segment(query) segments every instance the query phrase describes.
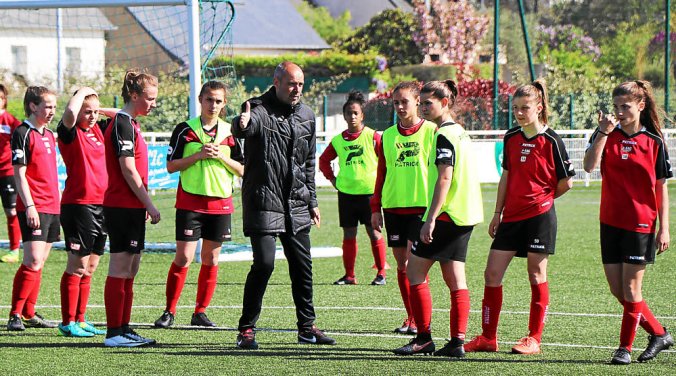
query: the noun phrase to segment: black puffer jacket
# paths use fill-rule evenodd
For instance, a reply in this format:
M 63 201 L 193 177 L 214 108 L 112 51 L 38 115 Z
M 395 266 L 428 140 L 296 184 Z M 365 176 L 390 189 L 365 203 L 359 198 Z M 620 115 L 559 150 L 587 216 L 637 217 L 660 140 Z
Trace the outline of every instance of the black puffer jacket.
M 255 233 L 273 233 L 290 232 L 294 234 L 311 226 L 310 209 L 317 207 L 315 184 L 315 152 L 316 148 L 315 129 L 315 115 L 307 105 L 299 104 L 292 106 L 280 102 L 276 96 L 275 88 L 273 87 L 260 97 L 250 99 L 251 119 L 247 127 L 243 131 L 239 125 L 239 116 L 233 119 L 232 133 L 235 137 L 244 139 L 245 168 L 242 187 L 243 217 L 243 229 L 246 236 Z

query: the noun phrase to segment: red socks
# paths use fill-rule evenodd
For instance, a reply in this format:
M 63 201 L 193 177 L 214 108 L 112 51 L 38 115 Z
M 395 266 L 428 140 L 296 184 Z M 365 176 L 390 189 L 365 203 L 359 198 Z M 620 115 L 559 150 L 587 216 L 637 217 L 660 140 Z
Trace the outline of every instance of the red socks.
M 40 290 L 42 273 L 42 268 L 36 272 L 37 274 L 37 279 L 34 281 L 32 289 L 24 305 L 22 315 L 26 318 L 33 318 L 35 315 L 35 308 Z
M 23 310 L 27 300 L 39 278 L 39 272 L 31 269 L 22 264 L 21 264 L 16 273 L 14 278 L 12 294 L 12 301 L 10 314 L 13 315 L 21 314 Z
M 107 328 L 112 329 L 120 328 L 122 325 L 122 318 L 125 305 L 125 285 L 126 279 L 108 276 L 106 280 L 104 291 L 104 298 L 107 323 Z
M 184 286 L 189 268 L 187 267 L 181 267 L 172 262 L 168 273 L 166 287 L 166 310 L 175 315 L 176 313 L 176 307 Z
M 198 281 L 196 303 L 195 313 L 205 312 L 214 294 L 217 285 L 218 269 L 218 265 L 208 265 L 202 264 L 200 270 Z
M 10 250 L 17 250 L 20 246 L 21 234 L 19 221 L 17 216 L 7 216 L 7 227 L 8 231 L 9 243 Z
M 489 339 L 497 339 L 497 328 L 499 320 L 500 310 L 501 310 L 503 297 L 502 290 L 502 286 L 495 287 L 485 286 L 484 293 L 484 297 L 482 303 L 482 335 Z
M 639 323 L 643 329 L 651 335 L 660 336 L 664 335 L 665 333 L 664 327 L 662 325 L 655 317 L 645 301 L 646 300 L 642 300 L 642 306 L 641 319 Z
M 62 276 L 60 285 L 61 297 L 61 302 L 62 324 L 67 325 L 71 322 L 75 322 L 78 301 L 80 289 L 81 277 L 76 275 L 64 272 Z
M 342 257 L 345 270 L 345 275 L 348 277 L 354 278 L 355 276 L 354 268 L 358 249 L 357 241 L 356 237 L 352 239 L 344 239 L 342 245 L 343 253 Z
M 623 302 L 624 310 L 622 319 L 622 323 L 620 335 L 620 347 L 624 348 L 631 352 L 636 333 L 637 328 L 641 319 L 641 314 L 643 307 L 643 301 L 639 302 Z
M 470 311 L 470 300 L 469 291 L 466 289 L 459 289 L 461 290 L 451 291 L 451 300 L 450 323 L 450 333 L 452 338 L 457 338 L 463 340 L 465 339 L 467 324 Z
M 131 320 L 130 320 L 133 302 L 134 293 L 133 292 L 133 288 L 134 278 L 125 279 L 125 284 L 124 291 L 125 289 L 124 300 L 124 308 L 122 316 L 122 325 L 128 325 Z
M 410 304 L 414 319 L 417 326 L 418 334 L 431 334 L 432 301 L 429 286 L 426 282 L 421 283 L 421 284 L 410 286 Z
M 531 291 L 532 295 L 531 298 L 529 322 L 529 336 L 534 338 L 539 342 L 541 342 L 541 338 L 545 323 L 549 301 L 549 295 L 548 282 L 532 285 L 531 286 Z
M 384 238 L 375 241 L 371 241 L 371 247 L 374 259 L 375 265 L 378 271 L 377 273 L 385 278 L 386 274 L 386 252 L 387 252 Z
M 86 310 L 90 294 L 91 286 L 91 276 L 83 275 L 80 280 L 79 291 L 79 296 L 77 305 L 76 318 L 76 322 L 84 322 Z
M 411 307 L 409 299 L 410 293 L 410 289 L 409 282 L 407 276 L 406 270 L 401 270 L 397 269 L 397 273 L 398 283 L 403 302 L 409 319 L 412 318 L 412 314 Z

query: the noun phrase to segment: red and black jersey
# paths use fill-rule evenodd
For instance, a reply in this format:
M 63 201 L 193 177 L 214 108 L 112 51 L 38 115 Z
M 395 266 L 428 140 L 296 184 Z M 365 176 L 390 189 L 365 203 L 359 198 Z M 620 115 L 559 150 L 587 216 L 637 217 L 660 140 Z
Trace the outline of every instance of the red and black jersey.
M 648 131 L 644 128 L 630 137 L 618 126 L 609 135 L 602 153 L 601 165 L 602 183 L 600 214 L 600 221 L 605 224 L 630 231 L 641 233 L 654 233 L 657 215 L 657 199 L 655 189 L 657 180 L 669 178 L 673 176 L 667 150 L 661 137 Z M 597 130 L 592 136 L 590 142 L 599 135 Z
M 561 138 L 550 128 L 546 126 L 544 130 L 531 138 L 526 137 L 521 127 L 510 129 L 504 136 L 504 141 L 502 168 L 508 172 L 507 187 L 502 222 L 513 222 L 531 218 L 546 212 L 553 207 L 556 190 L 559 180 L 576 175 L 574 169 Z
M 39 213 L 50 214 L 60 214 L 57 166 L 56 161 L 56 144 L 53 132 L 46 127 L 42 128 L 42 133 L 26 120 L 12 132 L 11 144 L 12 150 L 12 165 L 26 165 L 25 175 L 35 207 Z M 23 211 L 27 210 L 19 194 L 17 201 L 17 211 Z
M 61 121 L 57 127 L 59 149 L 66 168 L 67 176 L 61 202 L 63 204 L 102 205 L 104 194 L 107 187 L 108 177 L 106 170 L 105 151 L 103 134 L 98 124 L 87 130 L 74 126 L 68 129 Z
M 184 191 L 179 180 L 177 191 L 175 208 L 185 210 L 208 214 L 231 214 L 234 210 L 232 197 L 225 198 L 204 196 L 189 193 Z M 167 161 L 177 160 L 183 158 L 184 148 L 187 143 L 192 142 L 200 142 L 199 138 L 186 122 L 181 122 L 174 130 L 171 138 L 167 156 Z M 232 135 L 224 139 L 221 145 L 227 145 L 231 149 L 230 154 L 230 158 L 238 162 L 243 163 L 243 155 L 239 144 Z M 218 124 L 209 130 L 204 129 L 205 134 L 215 139 L 218 128 Z
M 11 135 L 14 130 L 22 123 L 8 112 L 4 111 L 0 116 L 0 177 L 13 176 L 13 169 L 11 161 L 12 160 Z
M 119 157 L 133 157 L 136 169 L 142 180 L 144 187 L 148 188 L 148 148 L 141 132 L 139 123 L 128 114 L 120 111 L 110 121 L 104 135 L 106 167 L 108 175 L 108 186 L 104 195 L 103 205 L 107 207 L 132 208 L 144 208 L 143 203 L 138 199 L 125 180 L 121 170 Z

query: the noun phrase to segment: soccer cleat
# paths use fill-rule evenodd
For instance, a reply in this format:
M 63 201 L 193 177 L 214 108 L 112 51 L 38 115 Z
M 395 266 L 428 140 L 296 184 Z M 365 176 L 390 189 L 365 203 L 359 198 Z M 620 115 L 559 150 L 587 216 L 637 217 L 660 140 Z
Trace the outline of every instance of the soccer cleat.
M 417 327 L 414 322 L 412 318 L 407 318 L 402 324 L 402 326 L 394 329 L 394 333 L 401 334 L 407 334 L 416 335 L 417 333 Z
M 59 334 L 65 337 L 93 337 L 95 334 L 84 330 L 78 323 L 74 322 L 70 322 L 67 326 L 60 323 L 58 325 L 58 330 Z
M 26 329 L 21 319 L 20 315 L 11 315 L 8 321 L 7 326 L 7 330 L 10 331 L 23 331 Z
M 469 343 L 464 344 L 464 348 L 465 352 L 498 352 L 498 347 L 497 338 L 493 339 L 488 339 L 482 335 L 474 337 Z
M 36 313 L 35 314 L 31 319 L 22 318 L 24 326 L 27 328 L 55 328 L 58 326 L 57 325 L 47 322 L 40 314 Z
M 428 335 L 424 338 L 417 336 L 411 340 L 408 344 L 402 347 L 393 350 L 393 353 L 397 355 L 410 355 L 421 354 L 428 355 L 434 353 L 435 349 L 435 345 L 432 340 L 430 335 Z
M 193 313 L 191 321 L 191 325 L 195 326 L 208 327 L 216 327 L 217 325 L 208 318 L 204 312 L 201 312 L 197 313 Z
M 534 337 L 526 336 L 528 337 L 521 338 L 513 348 L 512 346 L 512 353 L 517 354 L 522 354 L 527 355 L 534 354 L 538 354 L 541 352 L 540 348 L 540 344 Z
M 333 283 L 335 285 L 356 285 L 357 283 L 356 278 L 352 277 L 344 276 L 338 280 Z
M 611 359 L 611 364 L 622 365 L 627 365 L 631 363 L 631 355 L 629 351 L 627 349 L 623 348 L 618 348 L 618 349 L 614 351 L 613 356 Z
M 465 351 L 463 346 L 464 342 L 463 340 L 454 337 L 448 342 L 446 344 L 442 349 L 435 351 L 433 355 L 435 356 L 454 357 L 458 358 L 465 357 Z
M 327 336 L 323 332 L 313 325 L 310 329 L 303 329 L 299 330 L 298 335 L 298 344 L 307 344 L 330 345 L 335 345 L 336 343 L 335 339 Z
M 104 342 L 104 346 L 109 347 L 133 347 L 144 346 L 148 344 L 137 340 L 125 334 L 121 334 L 116 336 L 108 338 L 105 338 Z
M 84 322 L 78 322 L 77 324 L 84 330 L 95 335 L 102 335 L 107 334 L 105 330 L 98 329 L 91 323 L 87 321 L 82 321 Z
M 154 345 L 157 343 L 156 340 L 148 338 L 142 336 L 137 333 L 127 325 L 126 325 L 122 327 L 122 330 L 125 336 L 137 341 L 142 342 L 148 345 Z
M 663 350 L 665 350 L 674 345 L 674 340 L 670 333 L 665 328 L 665 334 L 661 336 L 649 335 L 649 342 L 647 347 L 643 352 L 638 358 L 638 362 L 644 362 L 650 360 L 654 358 Z
M 165 310 L 161 316 L 154 322 L 154 326 L 158 328 L 167 328 L 173 325 L 174 323 L 175 315 L 170 312 Z
M 241 349 L 250 350 L 256 350 L 259 348 L 258 344 L 255 339 L 255 331 L 251 328 L 247 328 L 249 329 L 241 330 L 237 337 L 236 346 Z
M 1 257 L 0 258 L 0 262 L 7 263 L 15 263 L 19 261 L 19 250 L 11 250 Z
M 382 275 L 378 274 L 371 283 L 371 285 L 378 286 L 387 284 L 386 283 L 386 278 Z

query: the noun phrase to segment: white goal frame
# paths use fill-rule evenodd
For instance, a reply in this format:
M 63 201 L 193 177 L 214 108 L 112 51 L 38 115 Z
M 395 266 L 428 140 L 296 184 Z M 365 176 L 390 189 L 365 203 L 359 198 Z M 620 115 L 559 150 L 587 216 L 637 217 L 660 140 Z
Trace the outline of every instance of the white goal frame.
M 57 35 L 61 34 L 60 25 L 60 8 L 88 8 L 109 7 L 168 6 L 187 6 L 189 11 L 188 24 L 189 34 L 188 38 L 189 52 L 189 83 L 190 87 L 189 104 L 189 111 L 191 119 L 199 114 L 197 98 L 201 84 L 200 39 L 199 0 L 20 0 L 0 0 L 0 9 L 29 9 L 48 8 L 57 9 Z M 59 59 L 57 68 L 58 72 L 57 76 L 60 83 L 63 79 L 63 60 L 62 48 L 58 45 L 58 53 Z M 59 89 L 64 88 L 61 83 Z

